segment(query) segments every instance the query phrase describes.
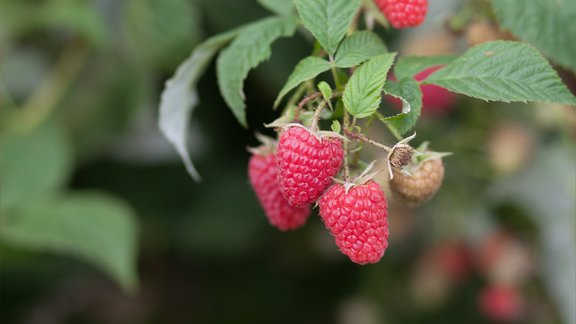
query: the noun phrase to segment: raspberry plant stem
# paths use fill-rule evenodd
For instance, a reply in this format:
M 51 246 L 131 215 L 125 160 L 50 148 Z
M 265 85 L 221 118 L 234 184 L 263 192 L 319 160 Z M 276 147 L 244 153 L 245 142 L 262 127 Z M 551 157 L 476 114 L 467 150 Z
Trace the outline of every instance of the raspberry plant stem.
M 299 103 L 295 110 L 294 114 L 294 118 L 295 120 L 299 120 L 299 114 L 302 109 L 303 109 L 304 105 L 306 105 L 317 98 L 322 94 L 318 92 L 314 92 L 314 93 L 304 97 Z
M 314 114 L 313 117 L 310 129 L 315 132 L 318 128 L 318 123 L 320 116 L 320 114 L 326 105 L 326 101 L 324 99 L 316 109 Z
M 348 142 L 346 139 L 344 142 L 343 140 L 344 158 L 344 180 L 347 181 L 349 180 L 349 176 L 350 174 L 348 156 L 349 151 Z M 345 109 L 344 111 L 344 115 L 343 122 L 344 120 L 343 134 L 346 138 L 347 137 L 346 135 L 349 131 L 350 123 L 349 119 L 349 115 L 347 111 Z
M 305 84 L 301 84 L 294 93 L 287 103 L 283 110 L 283 112 L 286 112 L 291 106 L 296 105 L 296 102 L 304 92 L 306 87 Z
M 332 76 L 334 80 L 336 87 L 337 91 L 342 91 L 342 85 L 339 79 L 337 71 L 334 65 L 332 65 L 331 70 Z M 331 62 L 334 60 L 332 59 L 334 58 L 330 57 Z
M 346 135 L 351 138 L 365 142 L 371 144 L 384 150 L 388 152 L 391 152 L 391 148 L 385 145 L 368 138 L 364 134 L 360 133 L 355 133 L 346 129 L 345 128 Z

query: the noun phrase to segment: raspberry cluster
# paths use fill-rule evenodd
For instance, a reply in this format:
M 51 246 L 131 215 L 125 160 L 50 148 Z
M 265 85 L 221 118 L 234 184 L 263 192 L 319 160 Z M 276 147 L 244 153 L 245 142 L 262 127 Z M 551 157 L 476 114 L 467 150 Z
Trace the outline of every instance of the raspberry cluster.
M 370 168 L 353 180 L 335 180 L 343 164 L 345 157 L 342 136 L 332 132 L 323 132 L 297 124 L 286 124 L 280 131 L 278 143 L 266 139 L 267 144 L 252 150 L 253 154 L 249 162 L 248 172 L 251 184 L 259 200 L 270 223 L 282 231 L 295 229 L 304 225 L 310 213 L 311 205 L 317 201 L 319 208 L 319 215 L 334 238 L 337 246 L 350 260 L 358 264 L 376 263 L 381 259 L 388 245 L 387 201 L 384 192 L 378 183 L 372 180 L 374 174 L 366 174 Z M 425 164 L 412 165 L 411 158 L 415 150 L 405 143 L 399 143 L 391 150 L 388 158 L 397 180 L 392 183 L 394 189 L 411 203 L 416 199 L 429 199 L 440 185 L 443 175 L 431 169 L 428 165 L 436 165 L 436 160 L 428 160 Z M 404 167 L 409 167 L 415 172 L 412 179 L 398 170 Z M 422 197 L 413 197 L 415 192 Z

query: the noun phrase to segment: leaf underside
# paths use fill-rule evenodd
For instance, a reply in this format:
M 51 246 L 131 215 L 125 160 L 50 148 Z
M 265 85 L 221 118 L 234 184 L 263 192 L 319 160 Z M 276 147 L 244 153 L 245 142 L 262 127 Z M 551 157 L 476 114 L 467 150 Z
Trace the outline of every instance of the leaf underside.
M 215 36 L 207 40 L 195 48 L 189 58 L 182 62 L 171 79 L 166 82 L 164 89 L 161 95 L 159 113 L 159 128 L 168 141 L 174 146 L 184 163 L 188 173 L 196 181 L 200 181 L 200 176 L 194 166 L 189 155 L 187 143 L 187 138 L 189 131 L 189 123 L 191 115 L 198 102 L 198 97 L 196 87 L 198 80 L 218 50 L 233 39 L 241 29 L 236 29 L 226 33 Z
M 403 103 L 402 113 L 381 119 L 381 121 L 386 123 L 396 131 L 400 136 L 411 130 L 416 124 L 420 116 L 422 107 L 422 94 L 419 83 L 409 77 L 398 82 L 388 81 L 387 82 L 384 88 L 385 93 L 401 99 Z

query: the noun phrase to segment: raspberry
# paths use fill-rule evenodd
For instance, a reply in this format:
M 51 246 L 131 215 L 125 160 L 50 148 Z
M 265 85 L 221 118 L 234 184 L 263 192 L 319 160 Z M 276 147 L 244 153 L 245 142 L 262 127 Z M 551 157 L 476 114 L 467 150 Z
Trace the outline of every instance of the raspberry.
M 479 269 L 487 278 L 493 282 L 504 283 L 511 285 L 523 284 L 530 275 L 533 270 L 533 262 L 530 251 L 524 243 L 509 233 L 503 230 L 498 231 L 488 234 L 479 245 L 476 255 Z
M 277 181 L 277 166 L 276 155 L 270 151 L 265 154 L 255 154 L 250 158 L 248 171 L 250 182 L 258 198 L 271 225 L 272 225 L 283 231 L 295 229 L 303 225 L 306 221 L 310 213 L 310 207 L 308 206 L 301 208 L 291 206 L 281 193 Z
M 422 111 L 425 116 L 441 116 L 448 112 L 455 103 L 457 98 L 457 95 L 442 87 L 430 84 L 421 84 L 420 89 L 422 93 Z M 442 68 L 442 66 L 435 66 L 424 69 L 413 77 L 415 81 L 421 82 L 434 72 Z M 400 99 L 392 96 L 386 96 L 389 102 L 396 108 L 400 110 L 402 106 Z M 391 79 L 396 80 L 393 75 Z
M 336 243 L 342 253 L 348 256 L 351 261 L 360 264 L 374 263 L 378 262 L 386 250 L 388 243 L 387 202 L 383 191 L 376 182 L 370 180 L 364 184 L 352 186 L 347 192 L 343 184 L 334 184 L 323 194 L 319 201 L 319 213 L 328 229 L 335 238 Z
M 290 126 L 281 133 L 277 151 L 278 167 L 278 182 L 283 195 L 292 206 L 301 207 L 316 201 L 325 189 L 333 182 L 332 177 L 336 175 L 342 163 L 344 153 L 341 139 L 330 137 L 323 137 L 319 138 L 309 130 L 300 126 Z
M 480 303 L 480 309 L 485 316 L 495 321 L 508 322 L 518 321 L 521 318 L 523 310 L 523 303 L 522 298 L 516 288 L 510 286 L 500 285 L 492 285 L 481 292 L 479 303 Z
M 399 29 L 418 26 L 424 21 L 427 12 L 428 6 L 427 0 L 376 0 L 376 3 L 382 12 L 394 28 Z
M 436 85 L 428 84 L 420 85 L 423 97 L 422 96 L 423 111 L 431 115 L 441 115 L 454 105 L 457 98 L 455 94 L 446 89 Z M 419 82 L 425 79 L 434 72 L 442 68 L 442 66 L 433 66 L 435 67 L 430 67 L 423 70 L 414 76 L 414 79 Z
M 431 159 L 427 160 L 420 165 L 409 165 L 407 170 L 410 174 L 410 176 L 394 168 L 392 169 L 394 176 L 390 183 L 390 187 L 395 195 L 402 200 L 408 205 L 414 207 L 432 198 L 441 186 L 444 175 L 444 167 L 441 159 L 437 159 Z

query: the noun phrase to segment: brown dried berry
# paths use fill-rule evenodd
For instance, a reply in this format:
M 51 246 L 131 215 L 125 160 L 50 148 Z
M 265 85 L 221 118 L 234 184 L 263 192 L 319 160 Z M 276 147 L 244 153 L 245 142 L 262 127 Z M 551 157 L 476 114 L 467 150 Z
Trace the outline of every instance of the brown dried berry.
M 401 169 L 402 167 L 407 166 L 410 162 L 414 153 L 414 149 L 408 145 L 400 145 L 395 147 L 393 151 L 390 156 L 390 164 L 395 168 Z

